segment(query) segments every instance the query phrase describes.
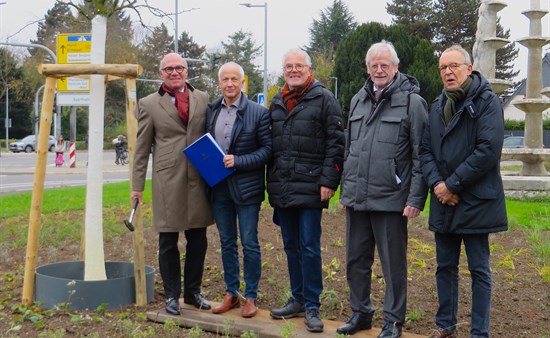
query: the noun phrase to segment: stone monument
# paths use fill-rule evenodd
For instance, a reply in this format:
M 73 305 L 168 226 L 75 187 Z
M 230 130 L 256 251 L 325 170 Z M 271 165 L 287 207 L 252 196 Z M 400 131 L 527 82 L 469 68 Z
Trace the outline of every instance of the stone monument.
M 550 95 L 550 88 L 542 88 L 542 49 L 550 40 L 542 35 L 541 19 L 549 12 L 540 8 L 540 0 L 530 0 L 530 9 L 521 13 L 529 19 L 529 36 L 516 41 L 528 49 L 529 56 L 527 68 L 528 70 L 526 83 L 527 91 L 524 99 L 512 101 L 513 105 L 525 112 L 525 148 L 513 149 L 505 148 L 502 152 L 501 160 L 516 160 L 522 162 L 522 168 L 519 176 L 503 176 L 504 187 L 508 195 L 546 195 L 550 193 L 550 178 L 544 166 L 544 161 L 550 160 L 550 149 L 543 149 L 542 138 L 542 112 L 550 107 L 550 100 L 542 94 Z M 511 82 L 503 80 L 495 79 L 496 50 L 503 47 L 509 42 L 505 39 L 496 37 L 496 29 L 497 13 L 508 5 L 504 2 L 495 0 L 482 0 L 479 11 L 479 18 L 476 35 L 476 41 L 473 48 L 474 68 L 487 77 L 496 93 L 501 93 L 507 88 L 511 86 Z

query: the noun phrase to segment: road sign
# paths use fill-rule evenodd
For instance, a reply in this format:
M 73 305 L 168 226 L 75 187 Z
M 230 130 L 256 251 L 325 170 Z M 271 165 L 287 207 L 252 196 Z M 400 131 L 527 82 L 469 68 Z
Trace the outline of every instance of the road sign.
M 257 101 L 259 105 L 265 106 L 265 97 L 264 93 L 258 93 L 258 101 Z
M 91 34 L 87 33 L 71 33 L 67 34 L 58 34 L 57 39 L 57 59 L 59 64 L 83 64 L 90 63 L 91 59 Z M 75 77 L 57 79 L 57 90 L 60 92 L 89 92 L 89 80 Z
M 90 100 L 89 93 L 66 92 L 57 92 L 57 100 L 56 102 L 58 106 L 89 106 Z

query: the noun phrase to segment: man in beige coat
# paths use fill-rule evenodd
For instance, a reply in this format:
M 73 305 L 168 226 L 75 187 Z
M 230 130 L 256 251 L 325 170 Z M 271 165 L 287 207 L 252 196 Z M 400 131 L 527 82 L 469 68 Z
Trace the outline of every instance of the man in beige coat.
M 181 294 L 181 278 L 180 255 L 177 244 L 179 232 L 183 231 L 187 241 L 184 268 L 184 285 L 183 296 L 185 304 L 191 304 L 198 308 L 210 309 L 210 304 L 200 294 L 204 263 L 207 247 L 206 227 L 213 224 L 213 217 L 206 191 L 205 183 L 197 171 L 182 153 L 183 149 L 205 133 L 205 119 L 208 100 L 208 95 L 186 83 L 188 72 L 187 63 L 179 54 L 171 53 L 165 56 L 160 63 L 160 73 L 163 83 L 157 92 L 149 95 L 139 101 L 138 131 L 134 162 L 131 200 L 138 199 L 141 204 L 150 152 L 153 156 L 152 190 L 153 210 L 153 223 L 155 230 L 159 232 L 159 266 L 166 298 L 166 312 L 175 315 L 180 315 L 179 298 Z

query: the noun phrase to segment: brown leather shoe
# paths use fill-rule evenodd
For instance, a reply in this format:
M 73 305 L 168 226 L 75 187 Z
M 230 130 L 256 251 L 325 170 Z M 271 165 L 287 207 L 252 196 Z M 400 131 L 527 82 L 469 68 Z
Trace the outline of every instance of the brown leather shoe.
M 257 313 L 258 307 L 257 309 L 256 300 L 254 299 L 246 299 L 241 313 L 242 317 L 246 318 L 250 318 L 254 317 Z
M 240 301 L 238 296 L 234 296 L 230 293 L 226 293 L 221 303 L 211 309 L 212 313 L 217 314 L 219 314 L 224 313 L 234 308 L 239 308 L 240 306 Z

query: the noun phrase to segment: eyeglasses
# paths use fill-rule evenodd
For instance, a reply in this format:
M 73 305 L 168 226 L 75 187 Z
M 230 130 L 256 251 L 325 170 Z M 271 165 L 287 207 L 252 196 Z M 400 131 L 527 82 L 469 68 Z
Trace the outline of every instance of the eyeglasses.
M 448 68 L 453 72 L 457 70 L 457 69 L 463 65 L 467 65 L 464 63 L 452 63 L 448 65 L 440 65 L 438 68 L 440 72 L 440 73 L 444 73 L 447 69 Z
M 287 64 L 282 68 L 287 72 L 291 72 L 295 67 L 296 71 L 301 72 L 305 67 L 309 67 L 307 65 L 299 64 Z
M 177 73 L 181 73 L 187 68 L 183 66 L 177 66 L 175 67 L 166 67 L 162 69 L 161 70 L 168 74 L 172 74 L 175 70 Z
M 384 71 L 387 71 L 390 67 L 390 65 L 388 64 L 373 64 L 368 66 L 371 71 L 377 71 L 379 67 Z

